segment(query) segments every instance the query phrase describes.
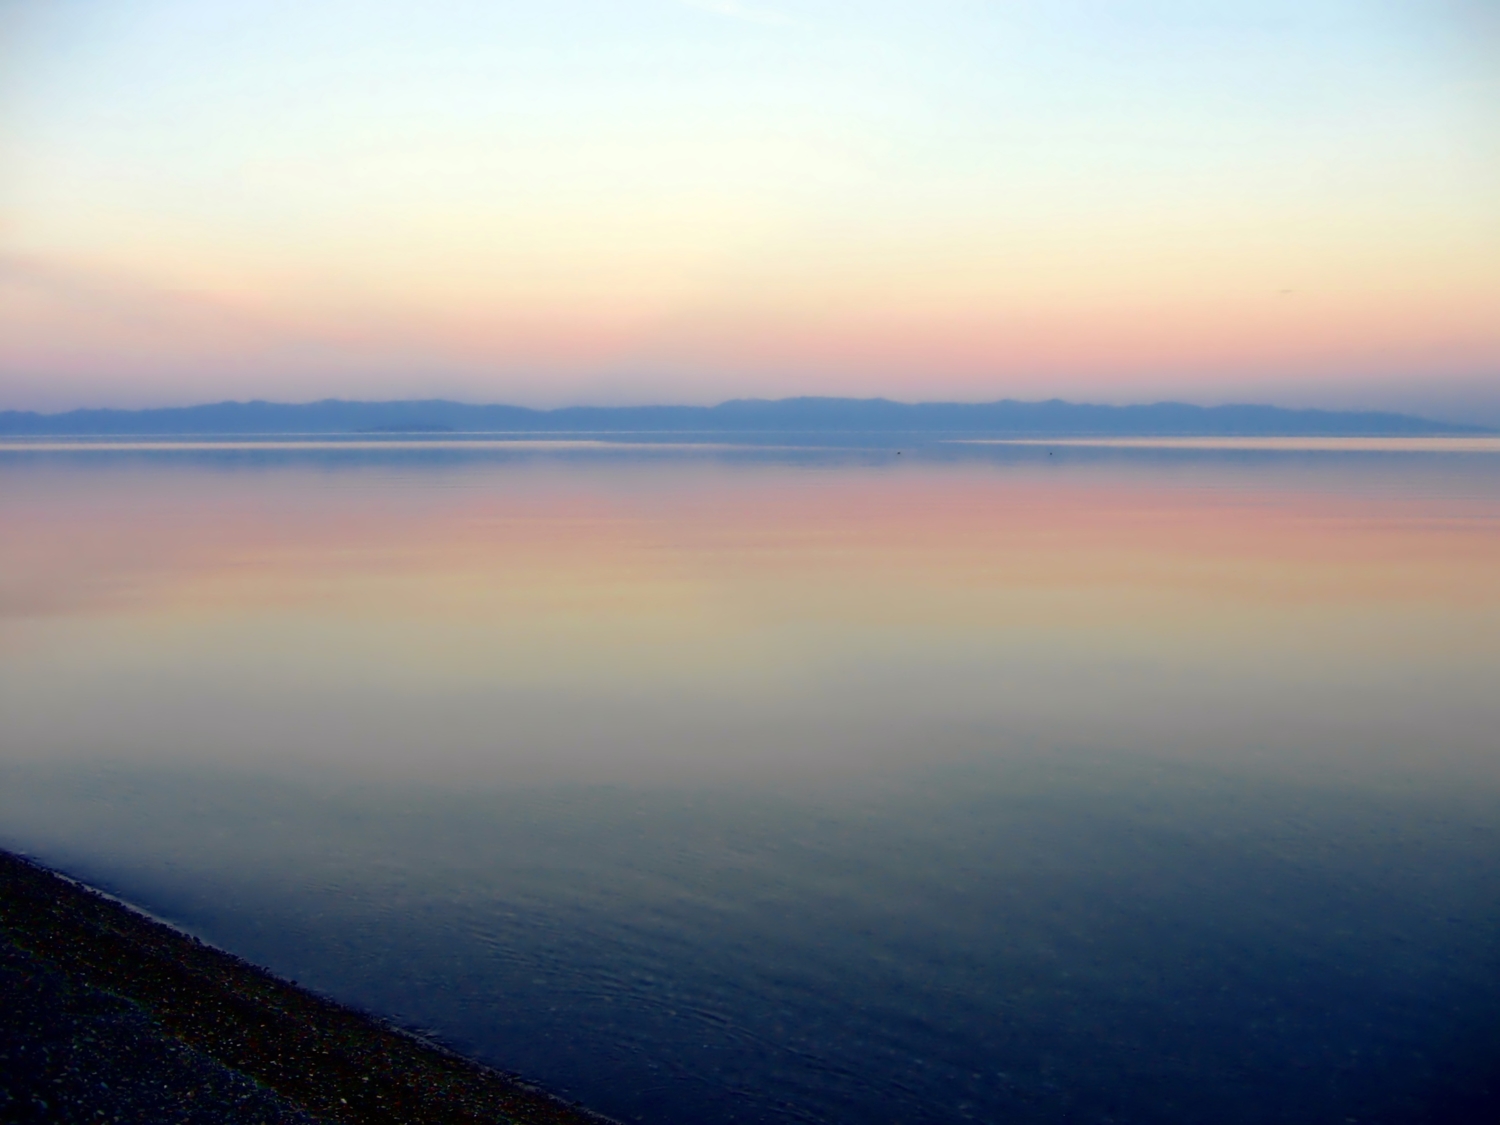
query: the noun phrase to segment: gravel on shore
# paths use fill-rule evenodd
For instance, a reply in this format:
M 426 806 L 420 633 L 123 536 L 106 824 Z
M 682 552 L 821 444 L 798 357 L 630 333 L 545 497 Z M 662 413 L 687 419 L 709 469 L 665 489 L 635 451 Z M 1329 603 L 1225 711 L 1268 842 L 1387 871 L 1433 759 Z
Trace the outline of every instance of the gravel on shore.
M 515 1123 L 519 1125 L 608 1125 L 606 1119 L 367 1015 L 325 999 L 171 928 L 20 856 L 0 850 L 0 1120 L 8 1122 L 179 1122 L 204 1125 L 233 1122 L 297 1125 L 316 1123 Z

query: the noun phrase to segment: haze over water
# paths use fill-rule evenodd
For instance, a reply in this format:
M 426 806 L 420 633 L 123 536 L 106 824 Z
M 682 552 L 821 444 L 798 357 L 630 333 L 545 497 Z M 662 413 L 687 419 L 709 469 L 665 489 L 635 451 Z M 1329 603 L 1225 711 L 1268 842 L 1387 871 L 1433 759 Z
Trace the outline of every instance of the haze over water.
M 93 880 L 220 945 L 318 989 L 407 1023 L 627 1121 L 1389 1122 L 1488 1120 L 1500 1054 L 1500 457 L 1490 443 L 1290 448 L 926 444 L 859 449 L 370 442 L 357 445 L 0 449 L 0 841 Z

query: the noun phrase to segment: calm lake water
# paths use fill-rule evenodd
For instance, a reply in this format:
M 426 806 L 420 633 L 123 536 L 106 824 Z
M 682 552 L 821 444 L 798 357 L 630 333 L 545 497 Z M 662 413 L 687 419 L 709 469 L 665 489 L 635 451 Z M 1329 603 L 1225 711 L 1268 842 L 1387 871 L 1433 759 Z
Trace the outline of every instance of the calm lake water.
M 627 1122 L 1492 1122 L 1500 1101 L 1500 450 L 1492 443 L 1115 446 L 931 444 L 871 449 L 283 440 L 274 444 L 0 448 L 0 844 L 34 854 L 301 983 L 421 1029 Z

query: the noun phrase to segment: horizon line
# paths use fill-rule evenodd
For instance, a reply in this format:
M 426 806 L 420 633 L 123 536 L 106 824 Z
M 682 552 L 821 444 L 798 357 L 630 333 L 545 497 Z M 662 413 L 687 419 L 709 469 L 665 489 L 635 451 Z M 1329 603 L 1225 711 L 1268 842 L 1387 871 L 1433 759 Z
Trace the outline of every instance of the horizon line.
M 365 398 L 326 397 L 306 400 L 244 399 L 233 398 L 172 404 L 137 406 L 77 406 L 51 410 L 0 406 L 0 414 L 53 418 L 82 413 L 143 413 L 196 410 L 218 407 L 245 407 L 262 406 L 297 408 L 332 405 L 359 406 L 403 406 L 438 405 L 485 409 L 505 409 L 545 415 L 575 410 L 614 411 L 647 410 L 713 410 L 736 405 L 781 405 L 799 403 L 885 405 L 910 408 L 931 407 L 1057 406 L 1112 410 L 1176 407 L 1205 411 L 1241 409 L 1268 410 L 1296 414 L 1355 415 L 1410 419 L 1441 425 L 1493 432 L 1495 428 L 1476 424 L 1445 422 L 1408 411 L 1357 407 L 1293 406 L 1264 401 L 1194 402 L 1182 399 L 1155 399 L 1121 403 L 1069 399 L 1056 396 L 1040 399 L 1006 397 L 991 399 L 896 399 L 885 396 L 794 395 L 778 397 L 743 396 L 709 402 L 651 401 L 636 403 L 603 403 L 581 402 L 555 406 L 534 406 L 495 400 L 471 400 L 445 397 Z

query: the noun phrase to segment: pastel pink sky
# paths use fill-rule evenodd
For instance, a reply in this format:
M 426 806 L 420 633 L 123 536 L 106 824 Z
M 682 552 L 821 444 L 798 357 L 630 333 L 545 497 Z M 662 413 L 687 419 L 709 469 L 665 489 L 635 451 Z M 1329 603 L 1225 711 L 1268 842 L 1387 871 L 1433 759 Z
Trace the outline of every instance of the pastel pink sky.
M 443 397 L 549 405 L 843 393 L 917 399 L 1247 400 L 1410 409 L 1445 417 L 1500 422 L 1500 21 L 1481 1 L 1276 0 L 1257 5 L 1169 0 L 872 4 L 568 0 L 562 4 L 103 0 L 89 5 L 0 4 L 0 409 L 173 404 L 232 398 Z

